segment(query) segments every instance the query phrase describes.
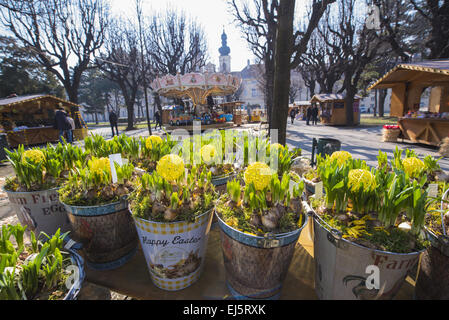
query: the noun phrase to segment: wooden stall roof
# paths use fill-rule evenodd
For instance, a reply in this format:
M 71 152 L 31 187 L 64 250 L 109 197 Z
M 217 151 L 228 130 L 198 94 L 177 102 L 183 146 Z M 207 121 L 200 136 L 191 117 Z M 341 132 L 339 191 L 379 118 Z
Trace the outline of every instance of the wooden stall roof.
M 401 64 L 398 65 L 391 70 L 380 79 L 368 88 L 369 90 L 376 89 L 382 89 L 389 88 L 400 82 L 411 82 L 415 81 L 428 84 L 429 86 L 439 84 L 437 83 L 444 82 L 449 83 L 449 60 L 437 60 L 433 61 L 426 61 L 417 63 Z M 427 73 L 429 77 L 427 77 L 422 73 Z
M 2 111 L 10 107 L 35 100 L 39 100 L 45 98 L 50 98 L 62 103 L 71 105 L 77 107 L 81 107 L 81 106 L 77 104 L 57 97 L 52 95 L 44 94 L 34 94 L 36 95 L 14 96 L 16 97 L 6 98 L 0 99 L 0 111 Z
M 310 106 L 311 104 L 311 102 L 309 101 L 295 101 L 293 104 L 293 105 L 298 106 Z
M 311 102 L 320 102 L 339 101 L 344 101 L 345 97 L 345 94 L 317 94 L 312 97 Z M 358 100 L 362 98 L 361 96 L 357 95 L 355 95 L 355 100 Z

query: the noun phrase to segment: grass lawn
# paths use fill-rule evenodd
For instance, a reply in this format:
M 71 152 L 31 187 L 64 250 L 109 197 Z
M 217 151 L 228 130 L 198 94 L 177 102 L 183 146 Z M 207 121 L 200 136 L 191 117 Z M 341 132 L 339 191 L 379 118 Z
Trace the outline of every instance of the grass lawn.
M 375 117 L 371 114 L 362 114 L 361 117 L 360 121 L 360 125 L 371 126 L 396 125 L 397 125 L 397 117 Z

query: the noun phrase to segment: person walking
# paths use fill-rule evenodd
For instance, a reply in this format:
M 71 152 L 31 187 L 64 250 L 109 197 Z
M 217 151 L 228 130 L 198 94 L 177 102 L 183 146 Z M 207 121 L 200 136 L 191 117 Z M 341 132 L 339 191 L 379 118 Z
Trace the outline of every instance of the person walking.
M 159 125 L 160 130 L 161 128 L 162 130 L 162 122 L 161 115 L 159 110 L 158 109 L 155 113 L 155 115 L 156 125 L 154 129 L 156 130 Z
M 318 115 L 319 110 L 318 109 L 317 105 L 315 104 L 312 108 L 311 114 L 312 118 L 312 123 L 313 125 L 317 125 Z
M 59 141 L 64 144 L 64 135 L 68 136 L 67 137 L 67 140 L 70 144 L 72 141 L 72 127 L 68 119 L 67 120 L 67 115 L 62 106 L 58 106 L 56 111 L 55 114 L 55 128 L 60 131 L 59 132 Z
M 296 115 L 296 112 L 294 108 L 290 111 L 291 123 L 294 124 L 294 120 Z
M 312 108 L 310 107 L 308 107 L 306 113 L 306 125 L 310 125 L 310 123 L 309 123 L 311 119 L 312 113 Z
M 110 111 L 109 114 L 109 120 L 111 127 L 112 132 L 112 136 L 114 136 L 114 129 L 115 127 L 115 132 L 117 136 L 119 135 L 117 123 L 118 123 L 118 118 L 115 112 L 114 111 Z
M 68 120 L 71 126 L 70 134 L 68 138 L 68 142 L 71 143 L 73 142 L 74 136 L 74 131 L 76 128 L 75 123 L 73 118 L 69 116 L 67 116 L 67 120 Z

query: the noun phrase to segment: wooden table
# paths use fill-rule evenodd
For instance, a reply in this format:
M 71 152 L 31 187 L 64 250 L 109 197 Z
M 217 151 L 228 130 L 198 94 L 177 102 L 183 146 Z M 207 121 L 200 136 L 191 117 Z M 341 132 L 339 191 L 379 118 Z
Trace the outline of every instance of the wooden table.
M 411 140 L 414 143 L 422 143 L 424 144 L 438 146 L 444 138 L 449 136 L 449 119 L 429 118 L 400 118 L 398 121 L 399 126 L 405 139 Z
M 115 270 L 109 271 L 97 271 L 87 268 L 87 281 L 109 288 L 114 291 L 138 299 L 154 300 L 158 299 L 177 300 L 216 300 L 232 298 L 225 284 L 225 275 L 219 231 L 217 227 L 211 229 L 203 272 L 198 282 L 187 288 L 180 291 L 171 292 L 158 289 L 151 281 L 143 254 L 141 250 L 125 265 Z M 313 258 L 313 244 L 309 229 L 306 225 L 296 246 L 296 250 L 286 278 L 280 299 L 297 300 L 306 300 L 317 299 L 314 288 L 314 272 L 315 266 Z M 414 282 L 409 276 L 395 299 L 413 299 Z

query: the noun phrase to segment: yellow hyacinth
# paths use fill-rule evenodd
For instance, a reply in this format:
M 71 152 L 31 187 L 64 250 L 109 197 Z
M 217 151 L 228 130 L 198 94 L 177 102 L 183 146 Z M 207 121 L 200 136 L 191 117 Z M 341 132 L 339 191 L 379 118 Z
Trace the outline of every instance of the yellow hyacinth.
M 163 141 L 161 137 L 155 135 L 151 135 L 151 136 L 147 138 L 145 142 L 147 149 L 152 149 L 152 148 L 157 146 L 161 144 Z
M 24 152 L 22 157 L 22 161 L 25 162 L 36 164 L 40 163 L 40 162 L 44 161 L 45 157 L 44 153 L 40 150 L 34 149 L 30 150 L 28 150 Z
M 350 170 L 348 176 L 349 180 L 348 182 L 348 186 L 351 190 L 351 191 L 355 192 L 359 191 L 363 184 L 363 190 L 366 191 L 373 191 L 376 187 L 376 182 L 375 177 L 370 171 L 363 169 L 352 169 L 354 170 Z
M 95 172 L 100 174 L 104 170 L 110 173 L 111 171 L 110 167 L 110 163 L 109 158 L 101 157 L 103 158 L 96 158 L 94 157 L 93 159 L 89 160 L 88 165 L 89 169 L 91 172 Z
M 161 176 L 168 181 L 175 181 L 181 177 L 185 172 L 184 162 L 183 162 L 182 158 L 176 155 L 170 154 L 163 157 L 158 161 L 156 169 L 157 173 Z
M 208 163 L 214 160 L 217 154 L 215 147 L 211 145 L 206 145 L 201 148 L 201 155 L 204 162 Z
M 402 161 L 405 173 L 412 177 L 421 172 L 425 168 L 425 164 L 419 159 L 415 157 L 411 157 L 403 160 Z
M 244 180 L 247 185 L 254 183 L 256 190 L 262 190 L 268 186 L 271 180 L 272 172 L 268 165 L 260 162 L 256 162 L 248 166 L 244 173 Z
M 349 152 L 345 151 L 337 151 L 333 153 L 330 158 L 331 161 L 337 160 L 337 162 L 338 166 L 342 166 L 346 161 L 352 159 L 352 155 Z

